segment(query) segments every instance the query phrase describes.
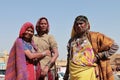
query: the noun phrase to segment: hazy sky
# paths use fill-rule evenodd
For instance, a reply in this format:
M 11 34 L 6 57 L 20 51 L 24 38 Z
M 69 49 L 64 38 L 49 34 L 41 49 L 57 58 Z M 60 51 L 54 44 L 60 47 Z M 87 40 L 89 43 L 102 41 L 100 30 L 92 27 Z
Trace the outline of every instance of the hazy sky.
M 58 43 L 59 51 L 59 55 L 60 53 L 59 59 L 66 59 L 67 52 L 66 47 L 68 39 L 69 41 L 71 30 L 75 17 L 79 15 L 84 15 L 88 17 L 91 27 L 91 31 L 94 31 L 103 33 L 108 36 L 112 38 L 120 45 L 120 4 L 120 0 L 77 0 L 1 0 L 0 3 L 0 46 L 0 52 L 6 50 L 9 52 L 15 40 L 18 36 L 20 28 L 21 28 L 22 24 L 28 21 L 33 23 L 35 25 L 38 19 L 43 16 L 47 17 L 49 21 L 50 25 L 50 34 L 53 34 L 56 39 L 56 40 Z M 120 53 L 120 50 L 117 52 Z

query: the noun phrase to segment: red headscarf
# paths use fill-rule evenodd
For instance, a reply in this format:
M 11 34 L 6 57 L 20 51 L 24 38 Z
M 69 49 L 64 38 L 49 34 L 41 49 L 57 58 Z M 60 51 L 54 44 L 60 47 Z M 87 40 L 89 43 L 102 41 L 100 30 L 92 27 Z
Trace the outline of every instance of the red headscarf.
M 32 28 L 34 32 L 34 27 L 32 23 L 31 22 L 27 22 L 23 24 L 20 30 L 19 35 L 20 38 L 23 37 L 24 32 L 25 34 L 26 29 L 30 27 L 31 28 Z

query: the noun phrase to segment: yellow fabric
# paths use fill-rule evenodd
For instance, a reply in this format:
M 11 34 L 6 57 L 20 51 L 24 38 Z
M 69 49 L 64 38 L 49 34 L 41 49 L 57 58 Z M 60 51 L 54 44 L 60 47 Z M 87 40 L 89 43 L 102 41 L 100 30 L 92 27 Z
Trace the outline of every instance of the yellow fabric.
M 108 50 L 110 48 L 114 41 L 108 37 L 103 34 L 102 34 L 98 32 L 89 32 L 88 37 L 91 43 L 95 54 L 100 53 L 100 52 Z M 110 62 L 109 58 L 108 60 L 100 60 L 100 62 L 97 66 L 99 74 L 99 76 L 98 80 L 102 80 L 100 79 L 107 80 L 114 80 L 114 78 L 112 70 L 110 63 Z M 74 30 L 75 29 L 72 29 L 71 36 L 71 38 L 75 36 L 76 34 Z M 85 80 L 87 80 L 86 78 Z
M 70 68 L 69 66 L 70 72 L 70 80 L 96 80 L 94 67 L 96 66 L 96 65 L 93 60 L 94 60 L 94 53 L 91 45 L 89 41 L 87 40 L 89 39 L 83 40 L 85 41 L 81 44 L 79 44 L 79 38 L 76 43 L 76 41 L 72 41 L 71 44 L 72 44 L 71 47 L 72 51 L 71 53 L 72 57 L 70 61 Z
M 81 45 L 79 42 L 79 38 L 76 43 L 76 41 L 71 42 L 72 46 L 71 45 L 72 53 L 71 51 L 72 54 L 70 55 L 74 56 L 72 58 L 73 63 L 77 64 L 75 65 L 81 65 L 90 66 L 94 66 L 97 64 L 93 63 L 94 61 L 93 62 L 94 58 L 94 53 L 91 45 L 89 41 L 87 40 L 89 39 L 84 40 L 84 41 Z
M 71 71 L 70 76 L 70 80 L 97 80 L 95 76 L 95 68 L 93 67 L 89 67 L 85 66 L 87 67 L 75 65 L 76 64 L 72 63 L 71 62 L 70 67 L 74 67 L 72 68 L 70 68 L 70 73 Z
M 75 33 L 74 28 L 72 28 L 71 37 L 71 38 L 75 36 L 76 35 L 76 31 Z

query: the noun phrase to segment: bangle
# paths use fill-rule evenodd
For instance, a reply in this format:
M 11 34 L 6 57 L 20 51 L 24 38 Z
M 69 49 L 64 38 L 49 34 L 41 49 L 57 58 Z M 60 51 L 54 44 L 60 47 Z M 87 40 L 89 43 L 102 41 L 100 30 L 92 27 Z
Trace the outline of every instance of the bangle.
M 45 65 L 48 66 L 50 69 L 51 65 L 51 62 L 50 61 Z
M 44 52 L 40 53 L 44 56 L 46 55 L 46 52 Z
M 97 59 L 99 60 L 100 58 L 98 54 L 96 54 Z

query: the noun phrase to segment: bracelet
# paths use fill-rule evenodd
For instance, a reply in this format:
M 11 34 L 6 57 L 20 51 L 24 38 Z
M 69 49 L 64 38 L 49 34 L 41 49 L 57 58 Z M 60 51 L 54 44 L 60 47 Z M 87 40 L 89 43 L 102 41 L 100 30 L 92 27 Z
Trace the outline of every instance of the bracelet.
M 97 53 L 96 55 L 96 56 L 99 61 L 100 57 Z
M 50 61 L 44 66 L 48 66 L 50 69 L 51 65 L 51 62 Z
M 46 55 L 46 52 L 44 52 L 40 53 L 44 56 Z

